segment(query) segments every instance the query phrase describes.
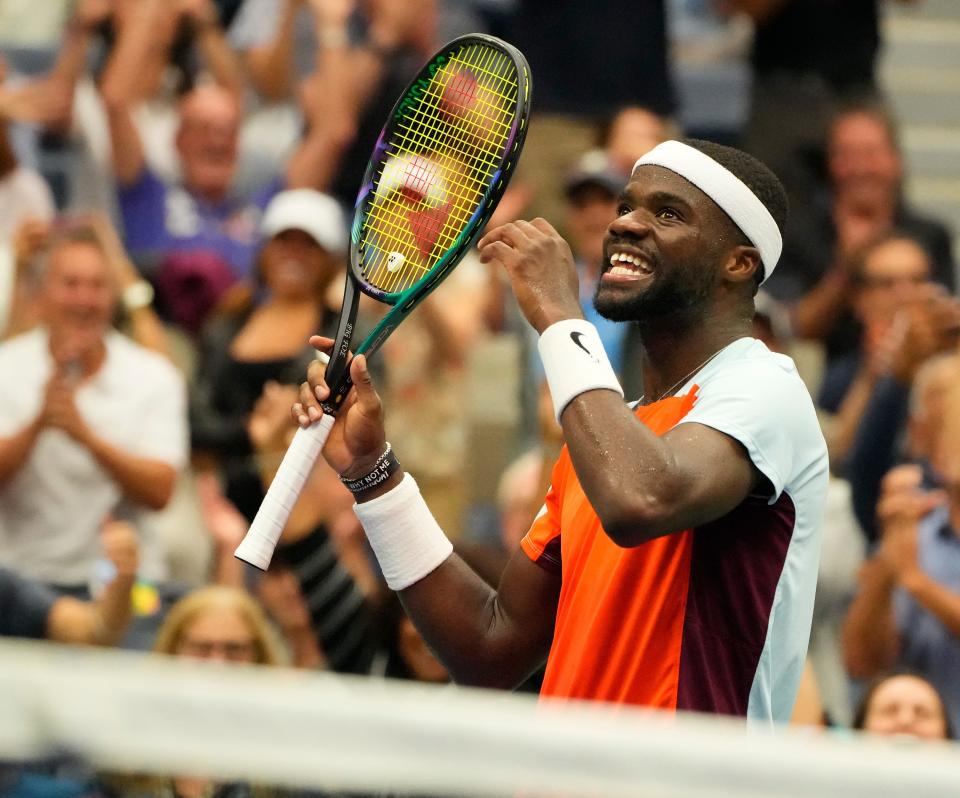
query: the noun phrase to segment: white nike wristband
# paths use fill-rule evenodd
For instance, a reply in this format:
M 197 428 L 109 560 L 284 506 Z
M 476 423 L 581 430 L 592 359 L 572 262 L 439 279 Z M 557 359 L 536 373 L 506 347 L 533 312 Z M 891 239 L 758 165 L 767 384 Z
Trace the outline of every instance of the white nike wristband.
M 407 472 L 401 483 L 386 493 L 370 501 L 354 505 L 354 510 L 362 525 L 379 563 L 388 587 L 395 591 L 403 590 L 426 576 L 442 564 L 453 553 L 453 548 L 427 506 L 413 477 Z
M 600 389 L 613 391 L 623 397 L 623 390 L 610 363 L 595 326 L 583 319 L 568 319 L 551 324 L 540 336 L 538 346 L 554 406 L 555 416 L 558 422 L 567 404 L 580 394 L 588 391 Z

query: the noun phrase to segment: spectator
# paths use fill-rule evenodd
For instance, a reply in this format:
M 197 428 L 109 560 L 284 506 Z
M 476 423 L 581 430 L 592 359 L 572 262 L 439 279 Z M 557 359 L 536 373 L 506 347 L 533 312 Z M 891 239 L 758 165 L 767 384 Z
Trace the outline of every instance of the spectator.
M 213 661 L 277 666 L 284 662 L 283 650 L 260 606 L 244 591 L 230 587 L 212 586 L 194 590 L 171 607 L 158 633 L 154 649 L 158 653 Z
M 292 510 L 269 571 L 259 579 L 256 592 L 281 629 L 296 667 L 327 667 L 335 672 L 369 673 L 380 643 L 374 610 L 380 583 L 372 570 L 367 547 L 352 509 L 352 496 L 322 459 L 313 467 L 306 488 Z M 288 448 L 296 428 L 288 412 L 296 393 L 296 387 L 267 383 L 247 422 L 248 434 L 257 454 L 264 486 L 273 479 L 283 452 Z M 199 480 L 206 524 L 216 544 L 216 575 L 218 583 L 241 586 L 247 581 L 242 563 L 233 556 L 248 527 L 248 522 L 223 495 L 211 474 L 203 474 Z
M 954 740 L 954 732 L 943 697 L 929 681 L 913 673 L 904 672 L 885 675 L 876 679 L 867 690 L 856 711 L 853 723 L 854 729 L 885 736 L 908 736 L 922 739 L 943 740 Z
M 677 136 L 676 126 L 658 114 L 642 106 L 625 106 L 617 110 L 601 132 L 600 143 L 606 153 L 612 170 L 626 177 L 630 174 L 638 158 L 663 141 Z
M 174 99 L 194 85 L 203 64 L 213 79 L 239 97 L 243 89 L 242 73 L 216 21 L 216 10 L 210 0 L 80 0 L 72 7 L 72 17 L 64 32 L 55 64 L 45 75 L 31 84 L 30 92 L 45 97 L 50 110 L 41 121 L 43 135 L 30 131 L 40 167 L 55 188 L 59 207 L 75 210 L 116 210 L 109 172 L 109 141 L 106 119 L 94 82 L 102 79 L 109 95 L 126 97 L 134 112 L 134 121 L 141 135 L 148 162 L 166 179 L 174 178 L 176 167 L 173 150 L 176 113 Z
M 932 283 L 929 257 L 918 241 L 896 231 L 890 231 L 863 247 L 855 256 L 850 271 L 853 286 L 850 301 L 853 315 L 862 331 L 861 344 L 857 349 L 838 356 L 829 364 L 820 389 L 818 405 L 833 417 L 827 438 L 834 468 L 842 471 L 862 415 L 880 378 L 891 373 L 904 384 L 909 384 L 913 372 L 929 356 L 953 347 L 960 327 L 960 305 L 946 297 L 942 287 Z
M 938 482 L 931 465 L 937 445 L 949 416 L 945 406 L 945 398 L 960 371 L 960 358 L 954 353 L 945 353 L 926 359 L 933 325 L 943 313 L 955 313 L 955 301 L 934 298 L 934 302 L 916 309 L 892 361 L 896 369 L 878 379 L 860 420 L 849 456 L 848 471 L 851 483 L 853 507 L 858 521 L 868 541 L 876 542 L 878 534 L 875 514 L 883 476 L 900 461 L 916 463 L 924 470 L 927 487 L 936 487 Z
M 158 633 L 154 650 L 158 653 L 200 660 L 227 666 L 238 664 L 276 666 L 284 662 L 283 651 L 262 609 L 248 594 L 239 589 L 216 586 L 197 589 L 186 596 L 172 607 Z M 263 791 L 244 782 L 219 783 L 201 776 L 149 776 L 108 774 L 101 777 L 101 788 L 105 798 L 161 798 L 172 795 L 190 798 L 205 796 L 271 796 L 277 798 L 290 794 L 282 791 Z
M 175 181 L 181 172 L 175 146 L 178 123 L 178 102 L 206 79 L 229 95 L 237 106 L 243 101 L 245 82 L 240 62 L 232 51 L 219 24 L 217 9 L 211 0 L 119 0 L 99 27 L 107 43 L 109 56 L 98 80 L 102 96 L 129 108 L 147 163 L 163 181 Z M 95 98 L 84 93 L 87 102 Z
M 944 698 L 952 727 L 960 720 L 960 682 L 956 677 L 960 669 L 960 481 L 960 469 L 951 469 L 947 492 L 923 490 L 921 469 L 916 465 L 905 465 L 893 470 L 884 481 L 884 491 L 877 509 L 882 536 L 875 554 L 862 566 L 860 577 L 860 590 L 851 607 L 842 631 L 846 666 L 854 678 L 870 678 L 893 667 L 907 667 L 928 679 Z M 950 456 L 955 461 L 959 453 L 955 449 Z
M 949 233 L 943 225 L 908 208 L 902 196 L 903 168 L 895 124 L 889 114 L 878 105 L 851 105 L 837 114 L 827 134 L 828 168 L 831 193 L 817 196 L 800 206 L 791 216 L 780 266 L 765 287 L 777 298 L 791 303 L 794 328 L 797 337 L 825 341 L 829 360 L 858 347 L 859 333 L 848 310 L 855 283 L 849 266 L 856 262 L 850 257 L 867 242 L 895 228 L 919 242 L 929 255 L 933 279 L 951 289 L 955 285 Z
M 172 493 L 177 471 L 186 459 L 185 399 L 182 379 L 169 362 L 109 329 L 117 298 L 104 248 L 89 231 L 74 230 L 50 245 L 39 296 L 44 325 L 0 345 L 0 373 L 16 376 L 0 382 L 0 563 L 36 579 L 84 594 L 98 555 L 97 532 L 106 516 L 164 507 Z
M 177 183 L 165 181 L 152 170 L 145 157 L 141 136 L 133 122 L 131 102 L 124 93 L 104 88 L 112 141 L 113 161 L 127 244 L 139 266 L 156 281 L 170 314 L 179 323 L 196 332 L 205 315 L 230 283 L 249 276 L 257 245 L 260 216 L 269 199 L 281 188 L 319 187 L 330 180 L 343 144 L 342 130 L 324 115 L 329 109 L 312 99 L 309 108 L 307 133 L 288 163 L 284 174 L 244 196 L 233 193 L 232 186 L 237 167 L 241 111 L 234 94 L 218 86 L 202 86 L 188 93 L 180 103 L 176 145 L 182 179 Z M 176 305 L 185 293 L 198 296 L 188 317 Z
M 112 645 L 120 641 L 129 623 L 131 614 L 131 594 L 138 566 L 138 547 L 135 531 L 127 523 L 112 521 L 104 524 L 100 537 L 104 553 L 114 570 L 114 576 L 94 603 L 84 602 L 70 596 L 60 596 L 43 585 L 0 566 L 0 637 L 8 636 L 44 639 L 59 643 Z
M 203 337 L 200 366 L 191 402 L 191 430 L 194 449 L 214 455 L 226 476 L 226 496 L 251 521 L 263 496 L 253 448 L 244 425 L 268 382 L 294 384 L 315 354 L 305 341 L 317 331 L 335 333 L 339 298 L 330 297 L 330 288 L 342 270 L 347 243 L 345 221 L 337 203 L 328 196 L 306 189 L 279 193 L 268 206 L 258 233 L 266 239 L 259 253 L 252 292 L 210 323 Z

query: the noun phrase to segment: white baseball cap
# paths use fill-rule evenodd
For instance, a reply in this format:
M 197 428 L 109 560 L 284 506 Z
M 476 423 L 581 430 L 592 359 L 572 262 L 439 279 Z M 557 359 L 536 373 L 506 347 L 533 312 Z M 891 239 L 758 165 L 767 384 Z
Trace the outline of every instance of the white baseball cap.
M 338 255 L 345 254 L 347 247 L 346 223 L 341 207 L 332 197 L 311 189 L 293 189 L 280 192 L 274 196 L 266 208 L 261 224 L 261 233 L 267 239 L 284 231 L 293 229 L 304 231 L 328 252 Z

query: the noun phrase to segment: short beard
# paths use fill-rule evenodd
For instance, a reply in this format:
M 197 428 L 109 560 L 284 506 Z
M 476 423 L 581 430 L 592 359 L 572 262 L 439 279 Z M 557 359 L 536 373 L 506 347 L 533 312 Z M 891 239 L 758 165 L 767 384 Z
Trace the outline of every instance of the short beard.
M 668 325 L 681 329 L 689 327 L 701 318 L 714 288 L 709 281 L 690 283 L 675 279 L 664 282 L 656 282 L 645 292 L 631 298 L 617 300 L 603 292 L 602 284 L 598 284 L 593 300 L 596 311 L 606 319 L 617 322 L 635 322 L 642 328 Z

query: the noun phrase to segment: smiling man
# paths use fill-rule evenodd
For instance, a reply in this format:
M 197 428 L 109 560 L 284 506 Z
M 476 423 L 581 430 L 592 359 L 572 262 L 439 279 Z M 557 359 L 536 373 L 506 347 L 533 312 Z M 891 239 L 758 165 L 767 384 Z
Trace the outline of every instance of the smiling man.
M 65 233 L 49 245 L 40 291 L 43 325 L 0 345 L 0 515 L 0 565 L 74 595 L 84 595 L 102 555 L 100 528 L 109 517 L 163 508 L 171 498 L 177 473 L 187 458 L 185 387 L 181 376 L 170 362 L 115 332 L 110 325 L 118 299 L 104 247 L 91 231 L 79 229 Z
M 639 325 L 645 350 L 645 395 L 634 405 L 626 404 L 596 331 L 582 316 L 571 250 L 545 220 L 513 222 L 491 231 L 480 242 L 481 257 L 504 266 L 525 317 L 540 335 L 539 347 L 566 442 L 543 508 L 494 591 L 459 560 L 384 439 L 380 404 L 361 356 L 352 365 L 357 397 L 339 417 L 324 454 L 357 494 L 356 509 L 388 580 L 425 637 L 459 682 L 511 687 L 548 658 L 542 695 L 739 715 L 762 725 L 789 719 L 804 662 L 812 611 L 827 474 L 826 447 L 809 397 L 791 361 L 750 337 L 756 289 L 777 265 L 786 210 L 786 198 L 778 179 L 758 161 L 734 149 L 692 140 L 663 142 L 637 162 L 604 241 L 604 270 L 596 293 L 595 306 L 606 317 Z M 313 366 L 294 411 L 302 424 L 320 415 L 316 395 L 326 396 L 320 369 Z

